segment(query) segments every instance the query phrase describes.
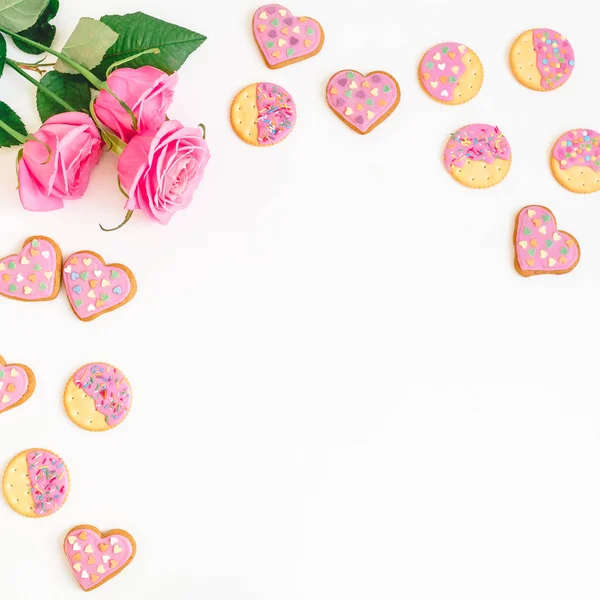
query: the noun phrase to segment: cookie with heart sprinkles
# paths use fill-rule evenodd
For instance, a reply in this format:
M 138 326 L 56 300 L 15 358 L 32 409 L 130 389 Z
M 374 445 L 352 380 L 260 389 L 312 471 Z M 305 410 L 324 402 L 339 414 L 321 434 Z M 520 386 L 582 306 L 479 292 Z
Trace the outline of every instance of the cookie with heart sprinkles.
M 475 97 L 481 88 L 484 76 L 482 63 L 476 53 L 465 45 L 454 42 L 445 42 L 436 45 L 429 49 L 423 57 L 419 66 L 419 80 L 424 90 L 435 100 L 444 104 L 457 105 L 467 102 Z
M 579 193 L 590 193 L 600 191 L 600 133 L 590 129 L 574 129 L 563 134 L 554 145 L 551 156 L 551 167 L 554 177 L 563 187 L 572 192 Z
M 516 79 L 527 88 L 537 91 L 551 91 L 565 84 L 571 76 L 575 65 L 574 49 L 565 36 L 551 29 L 531 29 L 521 34 L 512 45 L 510 52 L 510 60 L 511 68 Z
M 444 151 L 443 156 L 444 164 L 449 173 L 460 183 L 471 188 L 487 188 L 495 185 L 502 181 L 509 171 L 512 159 L 511 149 L 507 140 L 498 127 L 484 124 L 472 124 L 464 127 L 451 134 Z
M 80 368 L 69 380 L 64 391 L 64 406 L 69 417 L 75 424 L 84 429 L 95 432 L 106 431 L 115 427 L 122 423 L 129 413 L 132 401 L 132 395 L 130 383 L 122 372 L 115 367 L 106 363 L 90 363 Z
M 231 124 L 238 137 L 248 144 L 256 146 L 271 146 L 283 141 L 292 131 L 295 125 L 297 113 L 294 101 L 290 94 L 282 87 L 272 83 L 260 82 L 249 85 L 241 90 L 233 101 L 230 112 Z
M 2 482 L 2 489 L 6 500 L 11 508 L 23 516 L 33 518 L 41 518 L 53 514 L 61 508 L 66 500 L 70 487 L 69 473 L 63 460 L 48 450 L 40 448 L 36 448 L 22 451 L 10 461 L 5 470 Z
M 31 369 L 25 365 L 19 364 L 7 364 L 0 355 L 0 414 L 21 405 L 29 399 L 35 391 L 36 383 L 35 375 Z
M 290 10 L 280 4 L 268 4 L 257 9 L 253 18 L 253 34 L 267 66 L 271 69 L 277 69 L 309 58 L 319 53 L 323 45 L 325 36 L 320 23 L 311 17 L 295 17 Z
M 132 535 L 121 529 L 115 529 L 103 532 L 91 525 L 84 524 L 74 527 L 66 534 L 63 546 L 64 551 L 76 581 L 86 593 L 102 585 L 117 575 L 131 563 L 135 556 L 137 548 L 136 542 Z

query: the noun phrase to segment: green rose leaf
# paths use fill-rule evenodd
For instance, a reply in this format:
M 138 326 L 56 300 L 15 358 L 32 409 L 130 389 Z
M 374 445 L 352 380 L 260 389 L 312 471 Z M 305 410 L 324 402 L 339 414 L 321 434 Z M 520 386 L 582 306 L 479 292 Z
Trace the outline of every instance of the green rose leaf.
M 2 36 L 0 36 L 0 77 L 2 76 L 4 69 L 6 61 L 7 55 L 7 47 L 5 38 Z
M 94 72 L 100 79 L 105 79 L 107 70 L 112 64 L 144 51 L 156 48 L 160 50 L 160 54 L 147 54 L 134 59 L 127 63 L 126 67 L 137 68 L 147 65 L 153 66 L 170 74 L 178 70 L 190 55 L 206 40 L 205 36 L 184 28 L 155 18 L 140 12 L 126 15 L 110 15 L 102 17 L 101 21 L 119 34 L 118 40 L 108 51 L 104 59 Z
M 17 33 L 33 26 L 37 21 L 41 14 L 47 7 L 49 0 L 0 0 L 0 25 L 12 32 Z
M 110 27 L 103 23 L 94 19 L 83 17 L 79 22 L 63 48 L 62 53 L 75 62 L 90 70 L 99 65 L 104 57 L 107 50 L 112 47 L 117 40 L 118 36 Z M 58 60 L 55 67 L 56 70 L 62 73 L 76 74 L 77 72 L 61 60 Z
M 88 111 L 91 98 L 89 85 L 81 77 L 54 71 L 49 71 L 40 81 L 40 83 L 73 107 L 77 111 Z M 67 109 L 55 101 L 38 88 L 36 101 L 38 112 L 43 123 L 53 115 L 67 112 Z
M 54 40 L 56 31 L 56 27 L 48 22 L 56 17 L 59 9 L 59 0 L 50 0 L 46 8 L 41 14 L 37 21 L 32 27 L 20 32 L 20 35 L 26 37 L 46 46 L 51 46 Z M 43 51 L 17 39 L 12 40 L 18 48 L 23 51 L 30 54 L 38 55 L 43 53 Z
M 21 119 L 8 105 L 3 102 L 0 102 L 0 120 L 18 133 L 27 137 L 28 133 Z M 8 133 L 3 129 L 0 129 L 0 147 L 10 147 L 20 145 L 20 142 L 16 140 L 13 136 Z

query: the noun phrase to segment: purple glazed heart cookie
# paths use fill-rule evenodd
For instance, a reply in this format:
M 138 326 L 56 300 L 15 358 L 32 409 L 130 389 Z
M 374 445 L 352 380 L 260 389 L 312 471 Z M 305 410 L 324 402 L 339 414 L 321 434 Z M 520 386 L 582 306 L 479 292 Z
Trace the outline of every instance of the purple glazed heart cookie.
M 319 53 L 324 43 L 324 34 L 321 26 L 316 20 L 309 17 L 295 17 L 290 10 L 280 4 L 269 4 L 258 8 L 253 17 L 253 34 L 267 66 L 272 69 L 277 69 L 293 63 L 307 59 Z
M 127 303 L 134 297 L 137 291 L 137 283 L 134 275 L 126 266 L 119 264 L 106 264 L 101 256 L 91 251 L 86 250 L 75 253 L 65 260 L 63 267 L 63 274 L 67 296 L 73 311 L 78 318 L 83 321 L 91 321 L 105 313 L 113 311 Z
M 515 268 L 524 277 L 543 274 L 564 274 L 573 270 L 577 265 L 580 259 L 580 247 L 575 237 L 568 233 L 557 229 L 556 220 L 552 212 L 548 208 L 539 205 L 525 206 L 519 213 L 516 219 L 514 235 L 515 253 Z
M 8 298 L 28 302 L 50 301 L 56 298 L 59 292 L 61 283 L 61 274 L 60 269 L 62 261 L 61 251 L 57 244 L 49 238 L 42 236 L 29 237 L 25 242 L 19 254 L 10 255 L 0 259 L 0 294 Z
M 29 399 L 35 391 L 36 381 L 33 371 L 27 366 L 20 364 L 7 364 L 0 355 L 0 414 L 14 408 L 18 407 Z
M 396 108 L 399 103 L 401 94 L 398 83 L 389 73 L 378 71 L 363 75 L 357 71 L 351 70 L 343 70 L 332 76 L 327 85 L 326 92 L 327 102 L 335 114 L 347 125 L 359 134 L 367 134 L 384 121 Z

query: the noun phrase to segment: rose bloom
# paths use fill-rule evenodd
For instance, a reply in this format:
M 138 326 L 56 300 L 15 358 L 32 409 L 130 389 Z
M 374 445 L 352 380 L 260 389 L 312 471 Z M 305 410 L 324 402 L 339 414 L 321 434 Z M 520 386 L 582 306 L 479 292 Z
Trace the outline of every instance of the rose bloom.
M 30 140 L 25 143 L 22 156 L 18 164 L 19 194 L 24 208 L 33 211 L 49 211 L 59 209 L 64 206 L 63 200 L 81 199 L 89 184 L 92 168 L 98 163 L 102 146 L 102 141 L 97 128 L 90 117 L 80 112 L 67 112 L 50 117 L 35 135 L 38 141 Z
M 184 127 L 179 121 L 165 121 L 158 129 L 146 132 L 133 138 L 123 152 L 118 161 L 118 173 L 121 184 L 129 197 L 125 207 L 128 210 L 140 209 L 151 220 L 164 224 L 168 224 L 174 213 L 186 208 L 191 203 L 193 196 L 203 177 L 205 167 L 210 157 L 210 153 L 201 129 Z
M 120 100 L 126 103 L 132 110 L 138 121 L 138 128 L 134 131 L 131 117 L 121 105 L 115 97 L 105 90 L 100 91 L 94 105 L 96 115 L 99 121 L 114 132 L 121 140 L 128 142 L 137 134 L 143 133 L 148 130 L 156 129 L 165 121 L 167 112 L 172 103 L 174 92 L 178 79 L 177 74 L 169 75 L 162 71 L 150 66 L 145 66 L 137 69 L 125 68 L 115 70 L 107 79 L 107 84 Z

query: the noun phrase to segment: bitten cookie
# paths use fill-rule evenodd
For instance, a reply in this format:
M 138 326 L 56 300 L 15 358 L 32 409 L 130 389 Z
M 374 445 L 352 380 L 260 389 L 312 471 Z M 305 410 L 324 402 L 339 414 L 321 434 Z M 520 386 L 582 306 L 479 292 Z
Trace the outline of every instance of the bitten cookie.
M 280 4 L 268 4 L 257 9 L 253 18 L 253 34 L 267 66 L 272 69 L 277 69 L 293 63 L 307 59 L 319 53 L 324 43 L 324 33 L 322 27 L 315 19 L 308 17 L 295 17 L 290 10 Z
M 457 181 L 470 188 L 487 188 L 497 184 L 504 179 L 510 168 L 512 158 L 510 147 L 507 140 L 498 127 L 484 124 L 472 124 L 452 133 L 444 151 L 443 159 L 446 168 Z
M 35 391 L 36 381 L 33 371 L 27 366 L 20 364 L 7 364 L 0 355 L 0 413 L 2 413 L 19 406 L 28 400 Z
M 7 466 L 3 476 L 2 487 L 4 495 L 10 507 L 18 513 L 26 517 L 37 518 L 49 516 L 59 510 L 65 502 L 69 492 L 69 474 L 63 460 L 53 453 L 44 449 L 37 448 L 24 451 L 13 458 Z
M 600 191 L 600 133 L 590 129 L 575 129 L 565 133 L 558 139 L 553 148 L 551 156 L 551 167 L 554 177 L 563 187 L 572 192 L 579 193 L 588 193 Z
M 276 144 L 284 140 L 293 130 L 296 120 L 297 113 L 294 101 L 290 94 L 281 87 L 271 83 L 262 82 L 249 85 L 238 93 L 232 104 L 230 114 L 232 127 L 239 138 L 249 144 L 256 146 L 268 146 Z
M 419 79 L 424 90 L 434 99 L 442 103 L 454 105 L 465 103 L 474 98 L 478 93 L 483 83 L 483 67 L 479 58 L 474 51 L 464 45 L 453 42 L 444 42 L 433 47 L 425 53 L 419 67 Z
M 540 91 L 549 91 L 564 85 L 571 75 L 573 71 L 575 63 L 573 48 L 564 35 L 549 29 L 532 29 L 521 34 L 514 42 L 510 51 L 510 62 L 513 73 L 518 81 L 523 85 L 533 90 Z
M 82 367 L 69 379 L 64 392 L 64 406 L 69 417 L 78 426 L 89 431 L 97 432 L 111 429 L 119 425 L 127 416 L 131 407 L 132 398 L 131 387 L 127 379 L 122 372 L 115 367 L 105 363 L 91 363 Z
M 49 301 L 55 299 L 59 293 L 61 282 L 61 271 L 62 255 L 59 247 L 52 239 L 42 236 L 34 236 L 26 239 L 19 254 L 10 255 L 0 259 L 0 294 L 8 298 L 29 302 Z
M 389 117 L 399 104 L 401 95 L 400 88 L 393 76 L 383 71 L 377 71 L 362 75 L 359 71 L 349 70 L 343 70 L 332 76 L 327 85 L 326 92 L 327 102 L 335 114 L 347 125 L 359 134 L 367 134 Z
M 84 250 L 73 254 L 65 260 L 63 271 L 65 286 L 69 302 L 74 313 L 81 321 L 92 321 L 103 314 L 113 311 L 131 301 L 137 292 L 137 284 L 133 272 L 127 267 L 121 264 L 106 264 L 100 255 L 88 250 Z
M 123 569 L 129 565 L 135 556 L 137 550 L 135 539 L 126 531 L 119 529 L 103 532 L 91 525 L 78 525 L 69 531 L 65 537 L 63 548 L 73 574 L 82 589 L 87 592 L 99 587 L 120 573 Z
M 524 207 L 519 213 L 515 222 L 514 240 L 515 248 L 515 269 L 524 277 L 543 274 L 564 274 L 573 270 L 577 265 L 580 259 L 580 247 L 575 237 L 568 233 L 557 229 L 556 219 L 550 210 L 543 206 L 533 205 Z

